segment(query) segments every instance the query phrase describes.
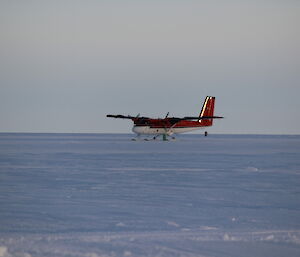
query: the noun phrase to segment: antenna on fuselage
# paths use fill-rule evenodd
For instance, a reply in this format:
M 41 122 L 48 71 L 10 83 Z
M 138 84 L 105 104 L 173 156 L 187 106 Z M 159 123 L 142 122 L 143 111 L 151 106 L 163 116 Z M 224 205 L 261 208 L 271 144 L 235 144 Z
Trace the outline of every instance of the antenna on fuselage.
M 168 112 L 165 117 L 166 119 L 168 117 L 169 113 L 170 112 Z

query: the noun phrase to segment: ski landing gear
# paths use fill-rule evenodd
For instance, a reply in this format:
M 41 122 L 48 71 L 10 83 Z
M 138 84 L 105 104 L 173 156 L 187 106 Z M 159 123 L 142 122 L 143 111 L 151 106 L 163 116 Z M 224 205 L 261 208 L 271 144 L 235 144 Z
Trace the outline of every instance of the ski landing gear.
M 166 134 L 162 134 L 162 140 L 164 141 L 168 141 L 167 135 Z M 161 135 L 156 135 L 158 136 L 154 136 L 153 139 L 153 140 L 157 140 L 157 138 Z
M 162 134 L 161 137 L 162 135 L 162 141 L 169 141 L 169 138 L 167 137 L 170 137 L 168 134 Z M 153 139 L 154 140 L 156 140 L 160 135 L 156 135 L 158 136 L 154 136 Z M 172 141 L 173 140 L 177 140 L 176 139 L 175 137 L 171 137 Z
M 141 138 L 141 134 L 137 134 L 137 136 L 136 137 L 131 139 L 131 141 L 152 141 L 152 140 L 154 141 L 159 139 L 160 136 L 162 136 L 162 140 L 158 140 L 160 141 L 168 141 L 172 140 L 175 141 L 176 139 L 175 137 L 170 135 L 166 133 L 167 134 L 161 134 L 155 135 L 152 139 L 151 137 L 149 138 L 150 137 Z

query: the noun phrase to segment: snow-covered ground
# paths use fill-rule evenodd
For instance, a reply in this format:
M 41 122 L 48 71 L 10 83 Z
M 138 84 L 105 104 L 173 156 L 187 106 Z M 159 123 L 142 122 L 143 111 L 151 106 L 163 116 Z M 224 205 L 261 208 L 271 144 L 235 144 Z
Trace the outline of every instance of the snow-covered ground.
M 105 256 L 204 256 L 208 257 L 287 256 L 300 256 L 300 136 L 210 135 L 206 138 L 202 135 L 185 135 L 178 137 L 176 141 L 131 141 L 132 135 L 92 134 L 0 134 L 0 257 L 55 256 L 59 257 L 76 256 L 92 257 Z

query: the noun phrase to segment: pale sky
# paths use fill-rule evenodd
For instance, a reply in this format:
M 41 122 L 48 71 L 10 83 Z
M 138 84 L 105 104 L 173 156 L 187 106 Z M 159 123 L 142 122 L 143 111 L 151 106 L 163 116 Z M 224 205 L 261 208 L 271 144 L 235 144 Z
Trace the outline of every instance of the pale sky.
M 216 115 L 225 116 L 225 119 L 216 121 L 209 133 L 300 134 L 300 0 L 244 0 L 196 1 L 152 0 L 104 1 L 98 0 L 42 1 L 2 0 L 0 4 L 0 132 L 30 132 L 131 133 L 132 121 L 105 118 L 106 114 L 124 114 L 163 117 L 170 111 L 170 116 L 185 116 L 198 115 L 206 95 L 216 96 Z

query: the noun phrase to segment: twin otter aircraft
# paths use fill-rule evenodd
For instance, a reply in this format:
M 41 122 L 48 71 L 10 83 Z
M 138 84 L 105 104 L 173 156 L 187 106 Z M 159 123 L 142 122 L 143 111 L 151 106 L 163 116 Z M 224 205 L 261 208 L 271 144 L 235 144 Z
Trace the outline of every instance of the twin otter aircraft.
M 175 117 L 168 117 L 169 112 L 165 118 L 159 118 L 155 119 L 147 117 L 132 116 L 116 115 L 107 115 L 107 117 L 116 118 L 127 119 L 131 119 L 134 123 L 132 130 L 134 132 L 139 136 L 142 135 L 153 135 L 155 140 L 160 134 L 163 138 L 163 140 L 167 140 L 167 136 L 172 136 L 170 135 L 188 132 L 211 126 L 213 125 L 213 119 L 219 119 L 224 117 L 214 116 L 214 111 L 215 97 L 207 96 L 204 102 L 200 115 L 197 117 L 191 117 L 189 116 L 181 118 Z

